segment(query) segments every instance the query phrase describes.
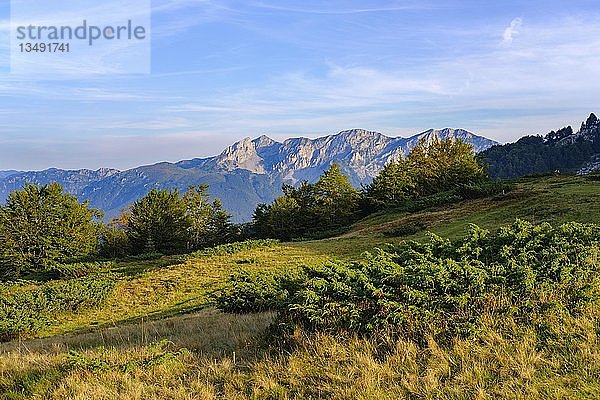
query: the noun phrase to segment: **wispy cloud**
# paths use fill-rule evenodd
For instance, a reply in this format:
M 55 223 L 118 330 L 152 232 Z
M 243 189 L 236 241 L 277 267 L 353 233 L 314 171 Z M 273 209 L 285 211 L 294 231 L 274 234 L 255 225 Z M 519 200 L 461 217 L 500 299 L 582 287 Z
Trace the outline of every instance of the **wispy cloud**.
M 501 45 L 505 46 L 509 46 L 513 41 L 515 36 L 519 34 L 523 23 L 522 18 L 514 18 L 511 22 L 509 26 L 504 30 L 503 37 Z
M 355 7 L 345 7 L 338 4 L 332 4 L 328 7 L 326 6 L 328 3 L 319 2 L 319 6 L 307 7 L 298 7 L 284 6 L 279 3 L 275 4 L 264 2 L 254 2 L 249 4 L 253 7 L 289 13 L 315 14 L 326 15 L 338 15 L 361 14 L 396 11 L 419 10 L 437 8 L 425 1 L 417 2 L 405 2 L 392 2 L 387 6 L 381 6 L 367 7 L 363 6 Z
M 174 131 L 185 128 L 192 128 L 191 124 L 186 118 L 178 117 L 165 117 L 161 118 L 157 118 L 148 120 L 138 121 L 125 120 L 108 122 L 97 126 L 96 129 L 107 130 L 136 130 L 134 131 L 161 130 Z
M 514 139 L 527 132 L 503 121 L 512 113 L 515 121 L 524 121 L 523 126 L 531 127 L 536 115 L 542 129 L 562 124 L 594 109 L 595 90 L 590 90 L 590 85 L 600 81 L 600 55 L 595 49 L 600 48 L 600 25 L 577 17 L 554 21 L 552 26 L 542 23 L 530 24 L 513 46 L 498 48 L 493 33 L 482 37 L 479 51 L 457 57 L 447 54 L 435 62 L 400 72 L 374 67 L 347 66 L 329 63 L 323 75 L 298 71 L 273 77 L 268 83 L 222 93 L 209 98 L 193 99 L 181 104 L 169 106 L 164 112 L 177 113 L 208 122 L 214 129 L 257 131 L 271 128 L 271 132 L 306 132 L 312 129 L 319 131 L 360 126 L 370 128 L 385 126 L 389 128 L 406 126 L 406 121 L 413 121 L 421 128 L 443 126 L 455 121 L 455 126 L 469 125 L 488 129 L 502 140 Z M 519 24 L 515 23 L 510 35 L 515 36 Z M 492 129 L 492 122 L 505 128 Z
M 3 31 L 8 29 L 15 41 L 18 27 L 42 27 L 44 30 L 33 31 L 33 37 L 28 38 L 29 42 L 38 42 L 37 35 L 44 31 L 46 35 L 51 31 L 45 27 L 58 27 L 69 26 L 72 30 L 81 29 L 85 31 L 87 37 L 91 36 L 87 29 L 81 28 L 85 22 L 87 28 L 94 26 L 98 28 L 124 26 L 128 20 L 134 22 L 134 26 L 142 25 L 145 30 L 146 40 L 96 40 L 93 46 L 84 41 L 60 37 L 57 41 L 70 44 L 70 52 L 46 52 L 42 60 L 31 53 L 18 51 L 14 41 L 11 57 L 11 73 L 32 79 L 73 79 L 113 74 L 149 72 L 150 62 L 150 38 L 151 34 L 150 13 L 150 0 L 136 0 L 125 3 L 114 0 L 107 0 L 100 3 L 89 0 L 67 1 L 59 5 L 28 0 L 12 2 L 11 21 L 1 21 Z M 64 30 L 58 29 L 61 35 Z
M 157 0 L 153 2 L 152 12 L 153 16 L 153 38 L 158 39 L 173 36 L 189 30 L 200 25 L 218 21 L 226 21 L 240 14 L 239 10 L 235 8 L 227 6 L 224 2 L 216 0 Z
M 0 74 L 0 100 L 2 104 L 0 160 L 6 168 L 23 167 L 25 162 L 61 166 L 129 166 L 166 159 L 173 160 L 213 154 L 236 139 L 265 133 L 276 138 L 323 135 L 354 127 L 378 130 L 385 134 L 406 136 L 434 127 L 461 127 L 503 141 L 576 123 L 591 111 L 598 111 L 597 94 L 600 89 L 600 13 L 542 12 L 529 6 L 512 9 L 475 1 L 387 2 L 335 1 L 327 4 L 314 0 L 282 2 L 258 0 L 252 3 L 235 0 L 155 0 L 153 21 L 155 74 L 147 76 L 103 76 L 72 73 L 78 78 L 54 81 Z M 458 4 L 462 6 L 440 11 L 433 8 Z M 432 8 L 421 13 L 419 7 Z

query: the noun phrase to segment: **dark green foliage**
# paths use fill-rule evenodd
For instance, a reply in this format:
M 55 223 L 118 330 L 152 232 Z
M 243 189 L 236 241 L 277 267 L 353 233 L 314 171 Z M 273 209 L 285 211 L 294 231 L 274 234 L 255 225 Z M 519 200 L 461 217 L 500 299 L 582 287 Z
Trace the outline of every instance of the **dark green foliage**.
M 3 276 L 19 276 L 23 273 L 44 271 L 53 268 L 56 264 L 72 262 L 96 254 L 97 246 L 98 224 L 94 221 L 101 216 L 99 212 L 88 208 L 87 202 L 79 203 L 75 197 L 64 192 L 60 185 L 53 183 L 48 185 L 37 185 L 27 184 L 21 189 L 11 193 L 6 202 L 0 209 L 0 268 Z
M 415 212 L 429 208 L 442 206 L 459 202 L 464 199 L 454 190 L 449 191 L 441 192 L 425 196 L 420 196 L 408 203 L 404 209 L 409 212 Z
M 365 206 L 370 210 L 376 210 L 388 208 L 396 208 L 406 206 L 414 194 L 415 187 L 408 163 L 402 158 L 397 161 L 393 160 L 384 166 L 370 185 L 366 186 L 363 194 Z
M 230 276 L 228 282 L 228 287 L 216 298 L 219 308 L 224 311 L 233 313 L 246 312 L 259 312 L 276 308 L 286 300 L 286 296 L 280 288 L 279 279 L 277 281 L 274 275 L 263 272 L 257 273 L 243 271 Z
M 258 240 L 249 240 L 238 242 L 224 244 L 204 249 L 187 255 L 187 257 L 192 258 L 207 256 L 222 256 L 235 254 L 244 251 L 264 247 L 272 247 L 278 244 L 279 240 L 269 239 L 260 239 Z
M 363 189 L 363 205 L 368 212 L 391 208 L 412 212 L 435 206 L 450 204 L 463 200 L 494 195 L 510 188 L 507 184 L 490 180 L 478 160 L 471 146 L 459 140 L 444 140 L 435 139 L 430 142 L 422 142 L 412 150 L 405 160 L 393 161 L 386 165 L 374 179 L 372 184 Z
M 494 146 L 481 154 L 481 160 L 487 165 L 490 176 L 497 178 L 512 178 L 557 171 L 564 173 L 576 172 L 596 155 L 600 153 L 600 125 L 595 115 L 591 114 L 587 121 L 583 123 L 577 135 L 572 134 L 572 127 L 563 128 L 556 132 L 552 131 L 544 137 L 540 136 L 526 136 L 514 143 Z
M 546 141 L 552 143 L 558 142 L 559 141 L 567 137 L 572 135 L 574 133 L 572 128 L 569 126 L 556 131 L 552 131 L 546 135 Z
M 122 258 L 131 253 L 131 245 L 126 230 L 121 228 L 108 225 L 102 229 L 99 242 L 99 253 L 101 257 L 114 259 L 117 258 Z
M 360 193 L 348 182 L 348 177 L 342 174 L 337 164 L 332 164 L 329 170 L 325 171 L 315 184 L 310 184 L 305 181 L 300 184 L 298 188 L 288 185 L 283 186 L 284 195 L 279 197 L 270 205 L 261 204 L 257 207 L 253 219 L 253 223 L 255 234 L 260 237 L 269 237 L 286 240 L 314 235 L 322 232 L 335 230 L 348 225 L 361 217 L 359 206 Z
M 143 198 L 135 202 L 131 207 L 131 214 L 128 221 L 127 232 L 131 245 L 134 254 L 158 252 L 166 254 L 173 254 L 185 251 L 190 224 L 186 216 L 187 209 L 177 190 L 159 190 L 154 188 Z
M 342 174 L 337 164 L 332 164 L 329 169 L 324 172 L 314 186 L 315 202 L 312 207 L 316 220 L 316 225 L 322 227 L 326 227 L 328 230 L 347 225 L 357 219 L 358 204 L 360 195 L 359 191 L 350 184 L 347 176 Z
M 217 300 L 218 306 L 225 311 L 252 312 L 268 309 L 279 311 L 279 323 L 289 327 L 300 325 L 309 330 L 370 332 L 380 328 L 391 327 L 403 335 L 422 338 L 429 333 L 445 338 L 471 334 L 477 329 L 479 317 L 490 312 L 513 316 L 524 323 L 538 322 L 540 313 L 549 308 L 559 308 L 567 313 L 576 313 L 585 305 L 600 298 L 600 285 L 598 271 L 600 264 L 600 226 L 571 223 L 554 228 L 548 224 L 535 225 L 518 219 L 513 225 L 501 228 L 494 235 L 473 225 L 467 236 L 454 242 L 432 235 L 428 243 L 407 242 L 397 247 L 373 252 L 361 263 L 334 262 L 321 266 L 304 267 L 298 274 L 275 277 L 245 273 L 231 278 L 232 285 L 221 293 Z
M 106 271 L 114 266 L 114 262 L 110 261 L 88 261 L 86 262 L 81 262 L 66 264 L 60 264 L 55 266 L 53 270 L 57 272 L 58 277 L 67 278 L 76 278 L 81 277 L 95 273 L 101 271 Z
M 120 217 L 116 223 L 117 227 L 108 227 L 103 238 L 102 254 L 108 257 L 121 257 L 129 246 L 132 253 L 137 255 L 147 253 L 176 254 L 211 246 L 227 242 L 235 238 L 235 232 L 229 220 L 231 216 L 222 209 L 221 203 L 217 198 L 211 202 L 207 193 L 208 185 L 191 186 L 181 197 L 177 190 L 164 190 L 152 189 L 147 195 L 132 205 L 129 212 Z
M 402 237 L 412 235 L 417 233 L 425 229 L 426 229 L 426 225 L 421 222 L 416 222 L 400 226 L 391 230 L 386 231 L 382 234 L 387 237 Z
M 454 191 L 460 198 L 466 200 L 492 196 L 498 194 L 509 192 L 514 188 L 514 184 L 510 182 L 498 180 L 482 180 L 482 181 L 471 183 L 459 184 Z
M 188 223 L 187 245 L 188 249 L 197 249 L 215 245 L 227 242 L 232 239 L 233 233 L 232 227 L 230 221 L 231 215 L 222 209 L 222 205 L 219 199 L 216 199 L 211 202 L 210 197 L 207 192 L 209 185 L 198 185 L 189 188 L 183 196 L 182 200 L 187 209 L 186 216 Z
M 34 333 L 50 324 L 53 317 L 58 313 L 70 311 L 74 311 L 97 306 L 108 297 L 116 283 L 116 277 L 108 273 L 100 275 L 91 275 L 75 279 L 60 281 L 54 281 L 37 288 L 29 290 L 23 290 L 17 287 L 3 286 L 0 292 L 0 339 L 4 340 L 13 338 L 18 335 Z
M 586 176 L 586 179 L 592 181 L 600 181 L 600 172 L 596 172 L 591 174 L 590 174 Z

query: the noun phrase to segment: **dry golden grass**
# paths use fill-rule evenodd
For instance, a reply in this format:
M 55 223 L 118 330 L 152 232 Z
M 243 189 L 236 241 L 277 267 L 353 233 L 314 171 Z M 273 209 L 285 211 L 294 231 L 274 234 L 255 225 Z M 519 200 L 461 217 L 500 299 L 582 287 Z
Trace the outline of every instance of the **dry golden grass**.
M 0 358 L 0 388 L 8 399 L 31 398 L 61 399 L 356 399 L 595 399 L 600 397 L 600 348 L 596 331 L 598 312 L 590 311 L 587 315 L 564 320 L 563 336 L 556 339 L 551 346 L 542 345 L 545 339 L 532 329 L 524 329 L 512 321 L 501 321 L 491 316 L 475 338 L 457 340 L 443 345 L 430 338 L 422 345 L 383 334 L 375 338 L 341 337 L 297 334 L 295 345 L 286 350 L 259 344 L 249 336 L 251 350 L 236 336 L 229 333 L 227 321 L 233 317 L 209 312 L 204 317 L 213 324 L 210 333 L 198 328 L 188 335 L 195 339 L 179 339 L 197 347 L 201 343 L 228 343 L 229 351 L 208 354 L 198 350 L 181 350 L 177 344 L 167 343 L 93 348 L 76 353 L 28 351 L 23 348 L 9 350 Z M 254 332 L 262 331 L 269 315 L 258 315 L 237 322 L 251 325 L 255 317 Z M 199 316 L 196 328 L 207 327 Z

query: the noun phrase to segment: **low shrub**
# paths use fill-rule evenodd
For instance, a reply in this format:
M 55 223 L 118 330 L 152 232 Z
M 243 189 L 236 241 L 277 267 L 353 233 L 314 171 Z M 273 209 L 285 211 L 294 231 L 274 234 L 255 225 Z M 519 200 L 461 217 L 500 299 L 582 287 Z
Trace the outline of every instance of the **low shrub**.
M 193 258 L 211 256 L 219 256 L 232 255 L 243 251 L 250 250 L 262 247 L 272 247 L 278 244 L 279 240 L 269 239 L 258 239 L 256 240 L 249 240 L 219 245 L 191 253 L 186 256 L 189 258 Z
M 464 184 L 458 185 L 455 191 L 462 199 L 473 199 L 492 196 L 513 190 L 514 184 L 508 181 L 496 180 L 485 180 L 480 182 Z
M 413 235 L 427 228 L 427 226 L 422 222 L 418 221 L 412 223 L 406 224 L 387 231 L 383 232 L 383 235 L 387 237 L 401 237 Z
M 155 252 L 150 252 L 148 253 L 143 253 L 135 255 L 129 255 L 124 258 L 125 261 L 141 261 L 154 260 L 159 259 L 165 255 L 163 253 Z
M 81 277 L 101 271 L 107 270 L 116 264 L 112 261 L 91 261 L 89 262 L 82 262 L 67 264 L 60 264 L 54 267 L 54 271 L 56 271 L 59 276 L 63 278 L 74 278 Z
M 28 290 L 21 288 L 12 292 L 5 288 L 0 295 L 0 339 L 5 340 L 21 335 L 34 333 L 49 325 L 55 315 L 61 312 L 76 311 L 97 306 L 103 302 L 111 292 L 117 280 L 115 275 L 107 273 L 90 275 L 80 278 L 67 280 L 54 281 L 41 286 Z
M 555 228 L 548 224 L 535 225 L 518 219 L 513 225 L 501 228 L 494 234 L 473 225 L 466 236 L 456 241 L 445 240 L 431 233 L 428 243 L 411 242 L 368 254 L 363 262 L 331 262 L 321 266 L 307 266 L 294 275 L 269 276 L 244 272 L 231 277 L 229 286 L 217 295 L 217 306 L 224 311 L 235 312 L 279 311 L 279 325 L 291 329 L 298 325 L 313 331 L 353 331 L 363 333 L 391 327 L 404 336 L 423 339 L 428 333 L 443 338 L 472 335 L 477 329 L 480 317 L 486 313 L 497 313 L 514 318 L 526 324 L 542 320 L 539 316 L 548 312 L 578 313 L 585 306 L 599 299 L 600 287 L 598 272 L 600 265 L 600 225 L 570 223 Z
M 410 212 L 415 212 L 423 210 L 429 208 L 442 206 L 459 202 L 464 199 L 454 190 L 449 190 L 451 191 L 442 192 L 426 196 L 418 197 L 408 202 L 404 210 Z

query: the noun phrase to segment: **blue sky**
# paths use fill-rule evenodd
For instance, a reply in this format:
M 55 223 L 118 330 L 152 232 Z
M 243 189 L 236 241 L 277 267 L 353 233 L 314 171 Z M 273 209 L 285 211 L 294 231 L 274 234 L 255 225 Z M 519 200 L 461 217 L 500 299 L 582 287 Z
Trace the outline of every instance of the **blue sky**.
M 45 80 L 8 74 L 8 43 L 9 7 L 4 0 L 0 6 L 0 145 L 0 169 L 88 168 L 113 167 L 122 169 L 165 160 L 172 161 L 215 154 L 238 139 L 266 134 L 276 139 L 298 136 L 321 136 L 352 128 L 366 128 L 392 136 L 408 136 L 430 128 L 459 127 L 503 142 L 512 141 L 525 134 L 542 133 L 570 124 L 577 126 L 591 112 L 597 112 L 600 83 L 600 14 L 594 1 L 285 1 L 153 0 L 152 5 L 152 74 L 144 75 L 73 74 L 66 79 Z

